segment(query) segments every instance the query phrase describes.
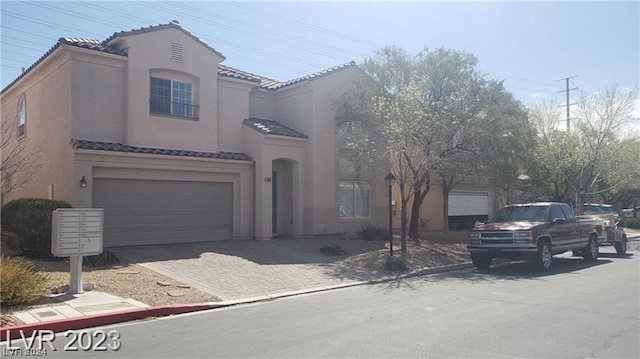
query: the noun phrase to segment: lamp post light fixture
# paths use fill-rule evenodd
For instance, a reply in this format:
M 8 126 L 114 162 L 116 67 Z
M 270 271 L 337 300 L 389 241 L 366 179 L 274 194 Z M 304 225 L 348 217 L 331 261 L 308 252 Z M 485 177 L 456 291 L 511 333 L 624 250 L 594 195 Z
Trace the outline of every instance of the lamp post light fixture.
M 392 221 L 392 186 L 394 185 L 396 178 L 391 172 L 385 178 L 385 182 L 388 188 L 388 193 L 389 227 L 389 244 L 390 256 L 393 257 L 393 244 Z
M 80 187 L 82 188 L 86 188 L 87 186 L 87 180 L 86 182 L 85 176 L 82 176 L 81 180 L 80 181 Z

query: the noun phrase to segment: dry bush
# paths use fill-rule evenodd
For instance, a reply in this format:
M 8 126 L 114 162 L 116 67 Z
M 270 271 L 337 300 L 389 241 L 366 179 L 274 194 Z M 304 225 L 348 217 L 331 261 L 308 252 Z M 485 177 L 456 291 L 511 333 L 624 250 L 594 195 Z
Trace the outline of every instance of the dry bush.
M 30 262 L 20 257 L 15 257 L 9 258 L 1 255 L 0 260 L 0 304 L 7 306 L 11 306 L 32 303 L 45 292 L 47 283 L 47 276 L 40 271 Z

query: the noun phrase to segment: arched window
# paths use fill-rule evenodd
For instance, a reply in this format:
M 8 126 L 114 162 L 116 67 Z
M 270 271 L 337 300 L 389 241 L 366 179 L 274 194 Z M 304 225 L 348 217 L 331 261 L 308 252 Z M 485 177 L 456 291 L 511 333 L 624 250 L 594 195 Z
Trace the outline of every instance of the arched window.
M 17 116 L 18 118 L 18 136 L 22 136 L 25 134 L 26 114 L 26 101 L 24 93 L 20 98 L 18 104 Z

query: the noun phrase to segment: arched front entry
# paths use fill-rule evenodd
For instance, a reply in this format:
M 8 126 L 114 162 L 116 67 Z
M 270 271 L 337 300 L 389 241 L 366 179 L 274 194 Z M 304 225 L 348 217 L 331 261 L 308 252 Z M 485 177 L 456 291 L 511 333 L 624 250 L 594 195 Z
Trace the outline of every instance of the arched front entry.
M 290 236 L 294 235 L 294 169 L 295 165 L 292 161 L 285 159 L 277 159 L 272 161 L 272 179 L 271 183 L 272 191 L 272 202 L 271 219 L 273 236 Z

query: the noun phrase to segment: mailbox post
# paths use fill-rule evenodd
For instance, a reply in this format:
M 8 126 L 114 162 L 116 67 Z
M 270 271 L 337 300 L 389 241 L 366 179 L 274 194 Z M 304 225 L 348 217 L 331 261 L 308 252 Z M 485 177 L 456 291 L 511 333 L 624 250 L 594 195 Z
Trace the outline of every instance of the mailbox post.
M 96 255 L 102 253 L 103 249 L 103 226 L 104 210 L 91 208 L 89 209 L 63 209 L 61 208 L 54 211 L 52 217 L 52 254 L 57 257 L 70 257 L 70 280 L 69 293 L 83 293 L 82 276 L 82 268 L 83 256 L 88 255 Z

